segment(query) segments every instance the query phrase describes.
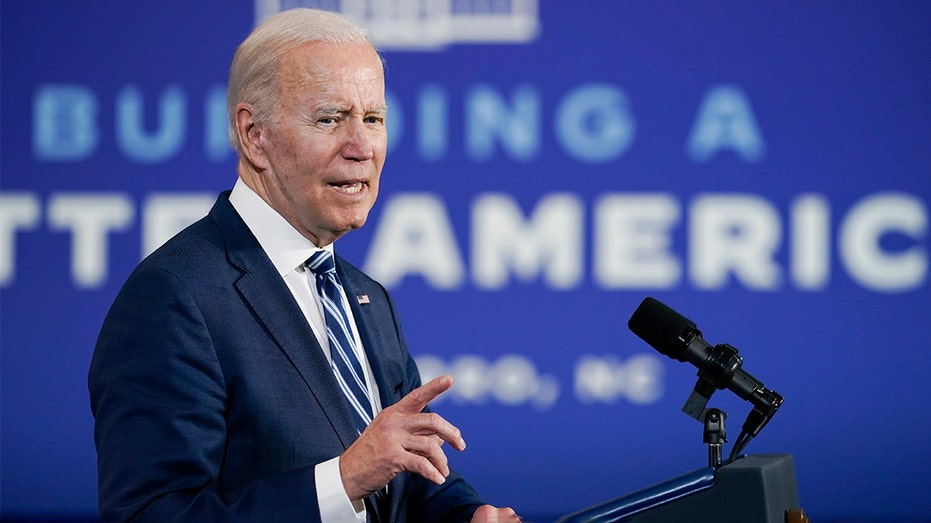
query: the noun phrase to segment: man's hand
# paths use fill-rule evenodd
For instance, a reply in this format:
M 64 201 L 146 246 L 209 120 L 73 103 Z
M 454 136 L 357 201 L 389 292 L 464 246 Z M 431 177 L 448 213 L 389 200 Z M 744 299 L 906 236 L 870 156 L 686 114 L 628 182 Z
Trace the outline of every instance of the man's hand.
M 341 455 L 339 465 L 343 484 L 350 500 L 359 500 L 383 487 L 398 474 L 405 470 L 416 473 L 437 484 L 442 484 L 450 473 L 446 456 L 441 447 L 446 441 L 457 450 L 463 450 L 466 446 L 458 428 L 435 413 L 422 413 L 427 404 L 452 386 L 453 378 L 445 374 L 414 390 L 395 404 L 382 410 L 373 420 L 354 443 Z
M 491 505 L 483 505 L 476 510 L 471 520 L 472 523 L 488 523 L 511 522 L 519 522 L 523 520 L 510 508 L 497 508 Z

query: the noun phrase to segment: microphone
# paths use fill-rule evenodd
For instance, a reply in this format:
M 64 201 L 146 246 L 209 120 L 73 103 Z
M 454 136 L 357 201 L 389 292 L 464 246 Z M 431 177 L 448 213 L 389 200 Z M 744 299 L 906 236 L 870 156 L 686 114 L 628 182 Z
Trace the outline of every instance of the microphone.
M 682 410 L 699 421 L 703 421 L 707 403 L 715 389 L 729 389 L 742 399 L 750 402 L 755 406 L 741 429 L 751 438 L 756 436 L 768 422 L 783 403 L 783 397 L 777 393 L 768 389 L 759 381 L 741 368 L 743 361 L 737 349 L 727 344 L 711 345 L 703 339 L 701 332 L 693 322 L 654 298 L 648 297 L 639 305 L 627 324 L 631 331 L 661 353 L 673 359 L 690 363 L 698 368 L 698 382 Z

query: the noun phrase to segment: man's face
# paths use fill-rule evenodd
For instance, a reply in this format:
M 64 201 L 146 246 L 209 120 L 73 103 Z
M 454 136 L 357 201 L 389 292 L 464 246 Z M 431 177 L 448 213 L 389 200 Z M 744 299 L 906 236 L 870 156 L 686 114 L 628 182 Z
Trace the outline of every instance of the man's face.
M 267 201 L 299 231 L 320 247 L 328 245 L 347 232 L 363 225 L 377 197 L 379 178 L 385 160 L 387 142 L 383 63 L 369 44 L 339 45 L 313 41 L 283 55 L 279 70 L 279 104 L 275 122 L 265 127 L 260 138 L 270 167 L 260 174 L 258 180 Z

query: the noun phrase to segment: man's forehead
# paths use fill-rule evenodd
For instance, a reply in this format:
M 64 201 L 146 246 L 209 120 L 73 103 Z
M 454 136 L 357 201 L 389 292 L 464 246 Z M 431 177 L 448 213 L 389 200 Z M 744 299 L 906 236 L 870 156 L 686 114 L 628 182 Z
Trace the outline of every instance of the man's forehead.
M 385 105 L 385 89 L 384 76 L 380 61 L 360 60 L 360 55 L 338 56 L 304 52 L 290 56 L 290 63 L 284 61 L 279 68 L 279 87 L 282 96 L 293 99 L 302 105 L 316 105 L 320 103 L 343 106 L 364 106 L 364 110 L 371 110 Z
M 337 44 L 319 41 L 314 41 L 303 44 L 283 54 L 279 60 L 278 75 L 283 78 L 289 77 L 295 80 L 303 78 L 308 81 L 318 81 L 335 78 L 341 75 L 363 81 L 383 81 L 384 73 L 382 60 L 373 47 L 368 43 L 345 44 Z

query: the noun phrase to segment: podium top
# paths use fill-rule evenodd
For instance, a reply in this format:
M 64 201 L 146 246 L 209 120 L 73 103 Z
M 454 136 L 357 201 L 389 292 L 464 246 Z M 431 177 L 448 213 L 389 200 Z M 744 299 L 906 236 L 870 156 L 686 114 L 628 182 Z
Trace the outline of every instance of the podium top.
M 618 521 L 636 514 L 712 487 L 715 481 L 715 468 L 707 467 L 662 482 L 609 501 L 560 518 L 556 523 L 585 523 Z

